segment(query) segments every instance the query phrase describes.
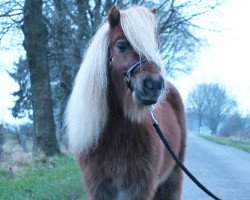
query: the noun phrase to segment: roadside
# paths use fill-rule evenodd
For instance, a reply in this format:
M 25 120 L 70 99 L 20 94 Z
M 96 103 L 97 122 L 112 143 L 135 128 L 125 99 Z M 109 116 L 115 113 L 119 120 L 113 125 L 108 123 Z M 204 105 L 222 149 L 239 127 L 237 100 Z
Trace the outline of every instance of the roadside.
M 214 135 L 197 134 L 197 136 L 201 137 L 210 141 L 220 144 L 233 147 L 239 149 L 240 149 L 246 152 L 250 153 L 250 142 L 243 141 L 239 139 L 235 138 L 227 138 Z

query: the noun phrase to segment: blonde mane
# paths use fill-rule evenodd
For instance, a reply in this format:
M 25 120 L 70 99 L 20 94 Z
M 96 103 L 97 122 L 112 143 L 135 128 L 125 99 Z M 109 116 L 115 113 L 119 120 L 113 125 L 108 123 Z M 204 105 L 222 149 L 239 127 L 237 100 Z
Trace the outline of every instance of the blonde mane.
M 108 83 L 107 76 L 107 56 L 109 41 L 109 36 L 110 30 L 108 22 L 105 22 L 99 29 L 93 38 L 84 56 L 84 58 L 79 71 L 76 77 L 72 93 L 67 106 L 65 114 L 65 123 L 67 128 L 69 147 L 72 152 L 77 154 L 82 152 L 87 153 L 89 149 L 96 146 L 101 133 L 106 124 L 108 115 L 107 96 L 107 87 Z M 156 38 L 157 23 L 154 14 L 144 7 L 133 7 L 126 10 L 120 11 L 121 16 L 120 19 L 121 26 L 127 39 L 140 56 L 146 56 L 148 60 L 152 61 L 161 67 L 163 66 L 158 47 Z
M 99 135 L 106 123 L 108 113 L 107 104 L 107 66 L 106 68 L 109 37 L 109 27 L 108 23 L 104 23 L 93 38 L 84 56 L 84 58 L 79 71 L 76 77 L 72 93 L 70 97 L 66 111 L 66 124 L 68 135 L 69 149 L 75 153 L 86 152 L 92 145 L 96 145 L 98 141 Z

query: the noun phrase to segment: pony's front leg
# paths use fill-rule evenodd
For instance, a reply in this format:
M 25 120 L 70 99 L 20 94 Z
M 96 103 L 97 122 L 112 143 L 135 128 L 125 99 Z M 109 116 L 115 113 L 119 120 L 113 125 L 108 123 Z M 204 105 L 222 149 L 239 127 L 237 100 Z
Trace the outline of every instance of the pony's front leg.
M 181 169 L 177 166 L 176 166 L 173 171 L 168 178 L 165 183 L 158 188 L 158 189 L 160 193 L 160 198 L 157 199 L 161 200 L 180 200 L 181 198 L 182 187 L 183 177 L 183 173 Z
M 85 188 L 88 198 L 88 200 L 116 200 L 117 194 L 117 188 L 113 186 L 109 180 L 101 180 L 103 181 L 98 181 L 92 184 L 89 182 L 85 184 Z

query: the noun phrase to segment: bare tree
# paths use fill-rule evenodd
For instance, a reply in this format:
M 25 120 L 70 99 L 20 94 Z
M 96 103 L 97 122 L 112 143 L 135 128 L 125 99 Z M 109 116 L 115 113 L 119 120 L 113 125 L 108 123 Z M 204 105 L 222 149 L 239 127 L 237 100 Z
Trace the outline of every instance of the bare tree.
M 4 36 L 8 33 L 8 34 L 18 31 L 16 30 L 20 30 L 20 25 L 23 19 L 23 15 L 22 14 L 23 10 L 24 0 L 1 0 L 0 3 L 0 41 L 2 40 Z
M 189 94 L 187 102 L 188 108 L 187 107 L 188 112 L 194 114 L 196 117 L 198 121 L 199 134 L 200 132 L 201 134 L 202 121 L 203 123 L 205 111 L 206 107 L 205 108 L 205 103 L 204 98 L 205 100 L 205 95 L 203 91 L 204 90 L 206 86 L 205 84 L 200 84 L 202 85 L 199 85 Z
M 32 99 L 33 115 L 33 119 L 35 134 L 35 140 L 36 144 L 45 154 L 49 156 L 54 155 L 60 152 L 56 137 L 51 94 L 50 81 L 48 63 L 48 53 L 47 55 L 48 47 L 48 30 L 43 18 L 42 9 L 43 5 L 42 0 L 25 0 L 24 11 L 24 18 L 22 28 L 25 39 L 23 44 L 27 55 L 30 74 L 31 89 Z
M 212 84 L 201 84 L 197 86 L 195 90 L 190 93 L 188 103 L 189 101 L 188 107 L 190 111 L 192 111 L 196 114 L 199 121 L 199 126 L 202 120 L 206 126 L 210 128 L 212 134 L 217 134 L 217 131 L 219 124 L 225 120 L 226 116 L 234 111 L 236 107 L 236 101 L 231 97 L 229 97 L 224 88 L 218 84 L 214 83 L 210 83 Z
M 229 97 L 224 88 L 218 84 L 209 84 L 204 88 L 206 103 L 205 122 L 207 126 L 211 129 L 212 134 L 217 134 L 218 125 L 224 120 L 225 120 L 226 116 L 234 111 L 236 107 L 236 102 L 233 98 Z

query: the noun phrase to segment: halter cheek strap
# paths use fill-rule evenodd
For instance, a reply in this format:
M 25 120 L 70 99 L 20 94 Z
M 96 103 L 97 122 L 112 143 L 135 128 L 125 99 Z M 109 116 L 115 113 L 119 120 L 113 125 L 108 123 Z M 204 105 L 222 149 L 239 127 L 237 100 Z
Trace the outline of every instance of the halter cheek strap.
M 131 74 L 134 72 L 137 67 L 143 63 L 148 62 L 148 61 L 144 56 L 143 58 L 131 65 L 127 71 L 125 72 L 124 73 L 125 80 L 129 89 L 132 91 L 133 91 L 133 89 L 130 83 L 131 83 L 130 78 L 131 78 Z
M 128 70 L 123 74 L 125 78 L 125 80 L 129 89 L 132 91 L 133 91 L 133 89 L 131 85 L 131 80 L 130 82 L 131 75 L 135 70 L 137 67 L 143 63 L 148 62 L 148 60 L 144 57 L 143 57 L 130 66 Z M 110 64 L 113 60 L 113 57 L 112 50 L 109 46 L 108 51 L 108 60 Z
M 113 58 L 112 51 L 110 47 L 108 47 L 108 59 L 109 63 L 112 62 Z

